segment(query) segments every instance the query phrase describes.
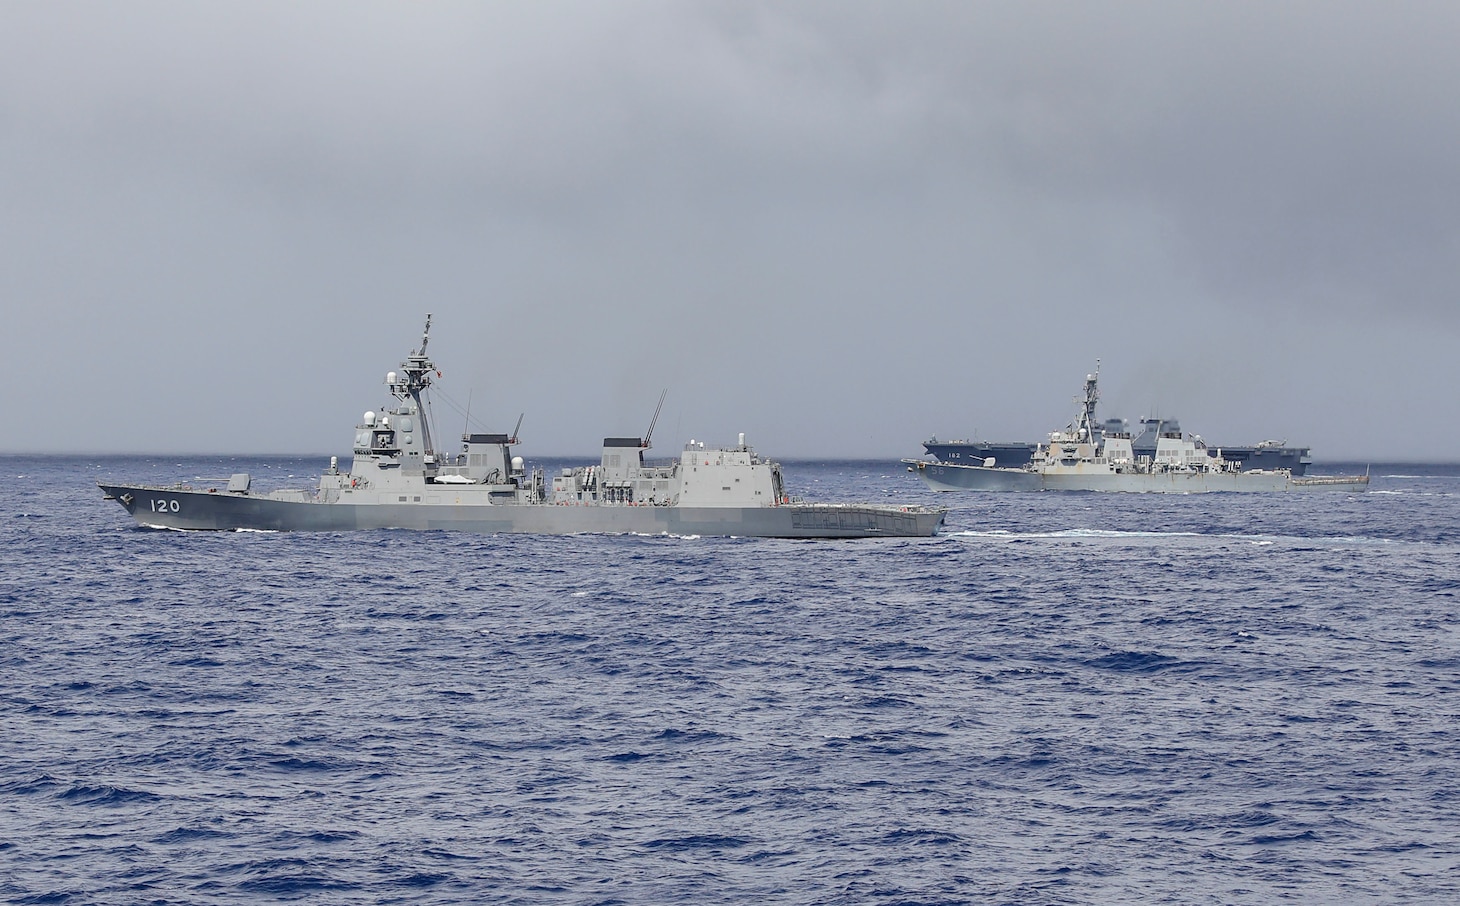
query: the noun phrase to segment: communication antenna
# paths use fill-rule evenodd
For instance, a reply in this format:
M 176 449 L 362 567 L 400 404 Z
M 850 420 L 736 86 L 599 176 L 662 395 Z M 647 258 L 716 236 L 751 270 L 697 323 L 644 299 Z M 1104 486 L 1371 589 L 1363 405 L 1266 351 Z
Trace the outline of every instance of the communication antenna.
M 644 436 L 643 443 L 643 447 L 647 449 L 651 446 L 651 440 L 653 431 L 662 410 L 662 407 L 667 396 L 668 388 L 664 388 L 649 427 Z

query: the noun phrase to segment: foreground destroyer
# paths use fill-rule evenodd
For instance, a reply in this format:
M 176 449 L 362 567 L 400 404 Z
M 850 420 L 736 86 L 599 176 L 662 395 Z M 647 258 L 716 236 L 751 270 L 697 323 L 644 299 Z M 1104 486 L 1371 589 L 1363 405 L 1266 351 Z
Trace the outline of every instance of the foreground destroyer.
M 527 469 L 522 458 L 511 453 L 517 438 L 504 434 L 465 433 L 458 454 L 435 452 L 424 395 L 439 372 L 426 353 L 430 324 L 429 314 L 421 344 L 386 381 L 396 403 L 380 413 L 366 412 L 354 436 L 354 459 L 349 471 L 341 471 L 334 458 L 315 489 L 254 493 L 247 473 L 235 474 L 224 488 L 164 487 L 99 483 L 107 499 L 115 499 L 143 526 L 199 530 L 345 530 L 391 528 L 484 532 L 564 534 L 598 532 L 817 538 L 933 535 L 948 511 L 942 507 L 803 503 L 787 496 L 779 464 L 757 456 L 741 437 L 735 446 L 713 447 L 690 442 L 679 459 L 656 464 L 644 461 L 653 425 L 643 438 L 606 438 L 598 465 L 565 469 L 548 479 L 541 468 Z
M 1050 435 L 1049 443 L 1037 445 L 1028 462 L 1016 467 L 1000 467 L 992 456 L 981 464 L 903 460 L 931 489 L 942 491 L 979 490 L 1002 491 L 1074 490 L 1159 493 L 1268 492 L 1311 490 L 1363 491 L 1369 483 L 1369 476 L 1300 477 L 1291 469 L 1242 469 L 1242 461 L 1226 458 L 1220 448 L 1214 451 L 1198 436 L 1185 437 L 1169 424 L 1156 426 L 1154 444 L 1148 448 L 1136 446 L 1130 433 L 1118 422 L 1097 426 L 1094 415 L 1098 397 L 1098 366 L 1096 373 L 1087 375 L 1084 395 L 1076 422 Z

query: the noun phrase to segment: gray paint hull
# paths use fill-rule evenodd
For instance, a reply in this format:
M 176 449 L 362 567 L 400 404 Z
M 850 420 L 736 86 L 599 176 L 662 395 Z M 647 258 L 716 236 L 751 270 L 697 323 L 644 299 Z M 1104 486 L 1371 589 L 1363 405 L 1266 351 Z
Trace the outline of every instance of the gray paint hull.
M 1328 478 L 1295 478 L 1284 472 L 1200 472 L 1118 473 L 1102 471 L 1059 473 L 923 462 L 909 463 L 931 489 L 939 491 L 983 491 L 1006 492 L 1033 491 L 1080 491 L 1178 494 L 1220 492 L 1267 493 L 1316 490 L 1359 491 L 1367 490 L 1368 476 L 1352 476 Z
M 1038 475 L 1024 470 L 962 466 L 954 464 L 922 463 L 913 463 L 912 467 L 929 487 L 938 491 L 961 491 L 970 490 L 993 491 L 1037 491 L 1045 489 Z
M 152 527 L 191 530 L 342 531 L 389 528 L 497 533 L 573 534 L 584 533 L 623 533 L 803 538 L 924 537 L 934 534 L 947 514 L 944 508 L 822 504 L 792 504 L 768 507 L 710 507 L 520 504 L 495 505 L 442 503 L 321 503 L 307 499 L 283 500 L 261 495 L 143 486 L 102 484 L 105 497 L 117 500 L 139 524 Z

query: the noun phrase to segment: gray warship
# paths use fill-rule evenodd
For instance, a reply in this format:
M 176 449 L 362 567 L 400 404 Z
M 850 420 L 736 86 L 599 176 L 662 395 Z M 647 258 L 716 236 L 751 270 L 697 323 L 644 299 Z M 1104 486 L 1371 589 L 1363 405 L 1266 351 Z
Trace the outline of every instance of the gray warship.
M 1063 430 L 1051 433 L 1047 444 L 1038 444 L 1027 464 L 1000 467 L 992 456 L 981 464 L 903 460 L 932 489 L 940 491 L 1030 491 L 1053 490 L 1152 493 L 1269 492 L 1322 490 L 1361 491 L 1368 487 L 1368 475 L 1311 477 L 1295 475 L 1291 469 L 1243 469 L 1243 460 L 1227 459 L 1220 448 L 1213 450 L 1199 436 L 1184 436 L 1168 424 L 1157 424 L 1155 442 L 1148 453 L 1136 447 L 1130 432 L 1119 422 L 1096 425 L 1099 367 L 1087 377 L 1078 417 Z
M 711 446 L 690 441 L 676 461 L 646 462 L 654 422 L 643 437 L 606 437 L 598 464 L 564 469 L 549 479 L 541 468 L 529 469 L 512 448 L 518 438 L 505 434 L 466 433 L 457 453 L 436 452 L 425 397 L 438 370 L 427 354 L 431 322 L 428 314 L 421 343 L 385 381 L 395 401 L 380 412 L 367 411 L 354 431 L 352 465 L 343 471 L 334 457 L 315 488 L 254 493 L 248 473 L 235 474 L 222 487 L 158 486 L 98 483 L 106 499 L 116 500 L 141 526 L 191 530 L 333 531 L 389 528 L 497 533 L 624 533 L 803 538 L 839 538 L 932 536 L 948 512 L 943 507 L 807 503 L 788 496 L 779 464 L 758 456 L 741 435 L 734 446 Z

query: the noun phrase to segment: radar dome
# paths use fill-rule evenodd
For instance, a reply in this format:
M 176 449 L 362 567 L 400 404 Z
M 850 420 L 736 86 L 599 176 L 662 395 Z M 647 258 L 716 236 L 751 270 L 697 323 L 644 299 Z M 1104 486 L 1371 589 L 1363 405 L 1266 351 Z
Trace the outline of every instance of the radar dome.
M 376 422 L 376 413 L 373 411 L 365 411 L 363 418 L 364 424 L 369 427 L 373 427 Z
M 520 456 L 513 456 L 511 462 L 511 467 L 514 472 L 521 472 L 524 468 L 524 459 Z
M 393 371 L 387 373 L 386 380 L 387 384 L 395 384 L 397 380 L 397 373 Z

